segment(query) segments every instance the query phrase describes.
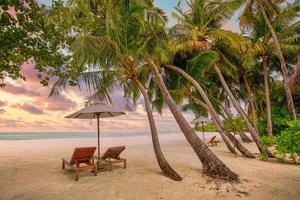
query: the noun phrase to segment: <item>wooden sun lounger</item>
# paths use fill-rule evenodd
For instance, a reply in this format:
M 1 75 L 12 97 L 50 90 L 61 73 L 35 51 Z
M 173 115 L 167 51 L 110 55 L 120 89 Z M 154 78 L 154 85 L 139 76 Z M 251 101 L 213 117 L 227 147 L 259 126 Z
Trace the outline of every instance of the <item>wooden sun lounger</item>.
M 95 165 L 93 156 L 96 149 L 96 147 L 81 147 L 79 148 L 75 148 L 75 149 L 71 158 L 71 159 L 62 158 L 62 169 L 65 169 L 65 165 L 69 165 L 68 166 L 75 171 L 75 180 L 77 181 L 79 178 L 79 172 L 85 170 L 92 170 L 93 173 L 94 171 L 94 175 L 97 176 L 97 166 Z M 85 165 L 81 166 L 79 166 L 83 164 Z
M 107 163 L 109 166 L 109 171 L 112 171 L 113 169 L 113 164 L 119 163 L 123 163 L 124 169 L 126 169 L 127 165 L 127 159 L 121 158 L 120 155 L 125 149 L 127 147 L 123 146 L 117 146 L 113 147 L 109 147 L 106 151 L 101 157 L 102 162 Z
M 211 147 L 216 146 L 217 146 L 220 141 L 216 140 L 216 136 L 213 136 L 209 142 L 207 142 L 207 144 L 213 146 Z

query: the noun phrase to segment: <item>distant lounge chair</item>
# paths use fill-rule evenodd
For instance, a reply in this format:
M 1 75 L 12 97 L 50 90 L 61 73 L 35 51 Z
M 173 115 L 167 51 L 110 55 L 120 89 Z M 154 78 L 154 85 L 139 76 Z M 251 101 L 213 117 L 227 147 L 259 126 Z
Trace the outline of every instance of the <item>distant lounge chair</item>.
M 92 170 L 92 171 L 96 177 L 97 175 L 97 167 L 94 163 L 94 159 L 93 156 L 96 149 L 96 147 L 82 147 L 78 148 L 75 148 L 75 149 L 71 158 L 71 159 L 62 158 L 62 169 L 65 169 L 65 165 L 67 165 L 72 169 L 75 171 L 75 180 L 77 181 L 79 178 L 79 172 L 85 170 Z M 85 164 L 84 166 L 80 166 L 80 164 Z
M 210 141 L 206 143 L 212 146 L 217 146 L 220 141 L 216 140 L 216 136 L 213 136 L 210 140 Z
M 119 163 L 123 163 L 124 167 L 125 170 L 127 166 L 127 159 L 121 158 L 120 159 L 120 154 L 124 151 L 126 147 L 124 146 L 116 146 L 114 147 L 109 147 L 106 151 L 101 157 L 102 162 L 107 163 L 109 166 L 109 171 L 112 171 L 113 169 L 113 164 Z

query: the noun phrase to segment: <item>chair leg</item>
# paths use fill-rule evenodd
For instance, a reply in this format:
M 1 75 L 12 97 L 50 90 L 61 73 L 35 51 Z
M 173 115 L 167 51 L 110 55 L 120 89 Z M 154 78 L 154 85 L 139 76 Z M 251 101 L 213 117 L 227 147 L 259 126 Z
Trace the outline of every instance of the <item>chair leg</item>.
M 97 168 L 98 168 L 96 164 L 94 166 L 94 176 L 97 176 Z
M 79 170 L 77 169 L 75 169 L 75 181 L 78 181 L 79 177 Z
M 111 161 L 109 164 L 109 171 L 113 171 L 113 167 Z
M 65 169 L 65 163 L 66 162 L 62 161 L 62 169 Z
M 127 160 L 125 158 L 124 163 L 124 169 L 128 168 L 127 167 Z

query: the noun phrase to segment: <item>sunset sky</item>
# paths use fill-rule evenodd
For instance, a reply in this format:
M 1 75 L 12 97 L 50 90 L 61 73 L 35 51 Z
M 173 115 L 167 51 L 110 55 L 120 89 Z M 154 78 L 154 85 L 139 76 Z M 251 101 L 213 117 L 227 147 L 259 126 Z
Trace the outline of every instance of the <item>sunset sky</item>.
M 26 81 L 19 80 L 15 81 L 10 80 L 6 80 L 7 85 L 4 89 L 0 89 L 0 132 L 58 132 L 62 131 L 75 132 L 90 132 L 95 130 L 95 122 L 88 120 L 76 120 L 64 119 L 64 116 L 81 108 L 85 97 L 83 93 L 75 89 L 69 91 L 69 92 L 57 97 L 48 97 L 50 89 L 50 87 L 43 87 L 36 76 L 36 72 L 34 69 L 34 63 L 31 61 L 22 65 L 22 74 L 26 77 Z M 148 128 L 147 117 L 141 101 L 134 111 L 127 111 L 127 115 L 115 118 L 101 119 L 101 128 L 106 132 L 116 132 L 121 130 L 123 132 L 145 132 Z M 162 116 L 156 114 L 157 126 L 160 131 L 179 131 L 179 130 L 169 110 L 166 110 Z M 172 25 L 175 21 L 170 17 L 174 7 L 177 3 L 177 0 L 159 0 L 155 3 L 164 9 L 170 18 L 169 24 Z M 239 31 L 237 23 L 237 14 L 229 21 L 224 23 L 224 29 L 236 31 Z M 114 104 L 122 109 L 125 109 L 121 92 L 117 92 L 113 94 Z M 190 113 L 185 113 L 186 118 L 190 121 L 195 117 Z M 49 4 L 50 0 L 41 0 L 38 2 Z

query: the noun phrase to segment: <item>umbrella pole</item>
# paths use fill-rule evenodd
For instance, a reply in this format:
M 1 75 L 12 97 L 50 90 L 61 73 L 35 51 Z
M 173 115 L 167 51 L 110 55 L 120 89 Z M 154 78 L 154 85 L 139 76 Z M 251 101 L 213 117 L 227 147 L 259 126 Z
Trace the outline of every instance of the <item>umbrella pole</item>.
M 98 135 L 97 133 L 98 137 L 98 160 L 100 160 L 100 131 L 99 118 L 99 114 L 97 114 L 97 125 L 98 133 L 97 131 Z
M 203 122 L 201 122 L 202 124 L 202 130 L 203 138 L 203 142 L 205 142 L 204 131 Z

